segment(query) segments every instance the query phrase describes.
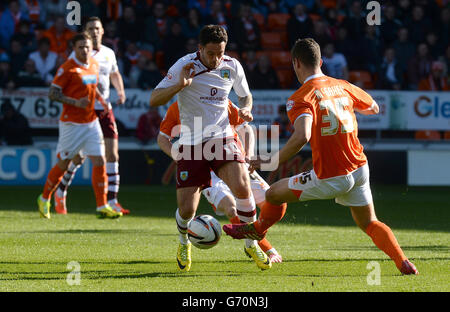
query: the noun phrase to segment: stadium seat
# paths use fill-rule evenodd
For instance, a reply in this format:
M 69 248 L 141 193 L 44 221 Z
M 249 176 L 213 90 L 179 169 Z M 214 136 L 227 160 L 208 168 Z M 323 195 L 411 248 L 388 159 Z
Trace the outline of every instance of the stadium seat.
M 258 24 L 260 31 L 264 31 L 265 29 L 265 19 L 264 15 L 259 13 L 255 13 L 253 16 L 255 19 L 257 24 Z
M 418 140 L 441 140 L 441 135 L 439 131 L 433 130 L 419 130 L 415 132 L 415 139 Z
M 290 17 L 290 14 L 286 13 L 271 13 L 268 15 L 267 26 L 267 30 L 272 31 L 285 31 L 287 26 L 287 23 Z
M 367 71 L 350 71 L 349 74 L 349 81 L 354 84 L 360 86 L 361 86 L 366 89 L 372 89 L 374 86 L 373 80 L 371 74 Z
M 450 140 L 450 131 L 445 131 L 444 134 L 444 139 L 446 140 Z
M 271 51 L 269 55 L 271 60 L 272 66 L 276 69 L 287 69 L 291 67 L 292 66 L 290 53 L 286 51 Z
M 264 50 L 282 50 L 283 46 L 282 37 L 279 32 L 262 32 L 261 35 L 261 45 Z
M 281 87 L 284 89 L 288 89 L 292 87 L 294 77 L 294 73 L 293 69 L 277 69 L 276 72 L 280 82 Z
M 228 50 L 224 53 L 227 55 L 238 60 L 242 59 L 241 58 L 238 52 L 236 51 L 230 50 Z

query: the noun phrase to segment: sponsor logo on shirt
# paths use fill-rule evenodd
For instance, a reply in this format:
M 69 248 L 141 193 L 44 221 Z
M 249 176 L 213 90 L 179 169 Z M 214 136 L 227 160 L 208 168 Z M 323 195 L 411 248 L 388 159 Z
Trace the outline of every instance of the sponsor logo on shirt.
M 231 78 L 230 79 L 231 72 L 230 74 L 230 69 L 221 69 L 220 72 L 220 76 L 224 79 L 230 80 Z
M 97 76 L 95 75 L 84 75 L 83 77 L 82 75 L 82 80 L 83 84 L 87 85 L 90 84 L 96 84 L 97 82 Z
M 289 111 L 294 105 L 294 101 L 292 100 L 288 100 L 286 104 L 286 111 Z

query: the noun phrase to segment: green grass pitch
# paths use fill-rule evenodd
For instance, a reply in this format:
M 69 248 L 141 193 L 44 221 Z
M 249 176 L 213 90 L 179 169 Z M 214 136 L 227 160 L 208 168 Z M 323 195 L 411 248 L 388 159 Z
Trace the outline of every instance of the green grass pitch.
M 120 198 L 123 205 L 131 210 L 131 214 L 118 220 L 100 220 L 95 217 L 94 193 L 90 187 L 71 186 L 68 197 L 68 216 L 52 214 L 52 220 L 39 219 L 36 203 L 41 187 L 0 187 L 0 291 L 65 291 L 202 292 L 271 292 L 346 291 L 379 292 L 383 291 L 450 292 L 450 209 L 448 188 L 426 188 L 399 186 L 372 186 L 378 218 L 391 227 L 406 254 L 415 264 L 420 272 L 419 276 L 402 276 L 388 257 L 374 246 L 370 238 L 354 225 L 349 210 L 330 201 L 319 201 L 291 204 L 283 221 L 273 227 L 267 237 L 282 255 L 284 260 L 283 264 L 273 264 L 272 270 L 262 271 L 244 255 L 242 241 L 233 240 L 224 234 L 216 247 L 208 250 L 193 249 L 193 263 L 190 273 L 178 273 L 175 259 L 178 241 L 174 217 L 176 202 L 174 186 L 121 186 Z M 74 267 L 67 266 L 72 260 L 79 264 L 80 284 L 70 285 Z M 368 282 L 374 272 L 369 265 L 372 260 L 379 264 L 379 285 Z M 212 209 L 203 198 L 198 213 L 214 214 Z M 222 224 L 227 221 L 222 218 L 218 218 Z

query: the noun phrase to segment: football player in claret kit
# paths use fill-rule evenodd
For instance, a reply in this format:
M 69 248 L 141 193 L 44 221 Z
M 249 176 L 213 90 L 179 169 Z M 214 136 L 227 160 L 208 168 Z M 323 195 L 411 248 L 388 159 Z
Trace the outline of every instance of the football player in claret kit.
M 119 168 L 118 135 L 117 126 L 111 105 L 108 100 L 110 95 L 110 81 L 117 91 L 119 105 L 124 103 L 126 99 L 122 77 L 118 69 L 116 58 L 113 50 L 101 44 L 104 31 L 101 21 L 98 17 L 90 17 L 85 24 L 84 30 L 92 37 L 93 43 L 93 47 L 91 55 L 99 64 L 99 74 L 98 89 L 103 100 L 108 101 L 108 110 L 105 109 L 98 99 L 95 103 L 95 111 L 98 117 L 105 141 L 106 171 L 108 178 L 108 191 L 107 196 L 108 204 L 116 211 L 124 214 L 129 214 L 129 210 L 123 208 L 118 201 L 118 194 L 120 181 Z M 68 169 L 59 184 L 57 189 L 54 193 L 55 207 L 56 212 L 62 214 L 67 214 L 66 197 L 68 186 L 70 185 L 77 170 L 82 164 L 84 159 L 81 155 L 77 155 L 70 163 Z M 71 53 L 70 58 L 74 58 L 74 53 Z
M 236 209 L 236 201 L 229 188 L 212 170 L 211 173 L 211 186 L 202 190 L 202 193 L 212 206 L 216 214 L 220 216 L 225 215 L 231 223 L 238 223 L 252 219 L 253 215 L 249 215 L 245 212 Z M 174 102 L 168 109 L 164 118 L 160 125 L 160 132 L 157 139 L 158 143 L 162 151 L 166 153 L 169 157 L 173 158 L 172 151 L 173 145 L 171 141 L 180 134 L 177 128 L 180 124 L 178 103 Z M 243 148 L 243 151 L 247 158 L 253 156 L 254 144 L 254 135 L 252 130 L 244 120 L 237 115 L 239 110 L 229 99 L 228 110 L 228 116 L 230 124 L 242 139 L 247 135 L 249 136 L 247 141 Z M 255 171 L 250 174 L 251 191 L 258 208 L 262 206 L 265 200 L 265 193 L 269 186 L 265 180 Z M 258 242 L 261 248 L 269 257 L 272 263 L 278 263 L 282 262 L 282 257 L 266 238 Z M 237 136 L 238 144 L 240 147 L 242 140 Z M 257 212 L 253 210 L 252 214 Z
M 41 217 L 50 219 L 50 202 L 51 196 L 68 167 L 72 159 L 80 152 L 89 157 L 92 163 L 92 184 L 95 195 L 98 213 L 100 217 L 115 218 L 122 216 L 122 212 L 116 212 L 108 205 L 106 195 L 107 181 L 105 163 L 105 156 L 103 135 L 100 126 L 94 107 L 96 98 L 105 104 L 97 89 L 99 65 L 97 61 L 91 57 L 92 40 L 88 33 L 81 33 L 73 36 L 74 56 L 61 65 L 56 74 L 49 91 L 49 99 L 64 104 L 59 123 L 59 135 L 57 147 L 58 162 L 49 172 L 43 192 L 37 199 L 38 207 Z
M 227 184 L 236 200 L 236 208 L 256 220 L 256 205 L 251 192 L 250 181 L 243 153 L 239 149 L 228 116 L 228 96 L 232 87 L 238 96 L 239 116 L 246 121 L 252 121 L 252 98 L 242 66 L 237 60 L 224 54 L 228 36 L 224 28 L 219 25 L 207 25 L 202 28 L 199 35 L 199 50 L 180 58 L 169 70 L 166 76 L 156 87 L 151 94 L 150 104 L 153 108 L 165 104 L 177 94 L 180 115 L 181 129 L 179 151 L 182 156 L 177 162 L 177 199 L 176 222 L 179 233 L 179 243 L 177 257 L 178 268 L 182 271 L 189 271 L 191 266 L 191 244 L 188 240 L 187 225 L 195 215 L 203 188 L 210 186 L 211 177 L 210 173 L 211 169 Z M 272 266 L 270 260 L 254 239 L 245 239 L 246 249 L 260 269 L 268 269 Z M 203 151 L 214 146 L 212 159 Z
M 349 207 L 355 223 L 372 239 L 376 246 L 390 257 L 402 274 L 418 274 L 417 270 L 404 254 L 390 228 L 377 219 L 371 193 L 367 160 L 357 136 L 357 123 L 354 111 L 367 115 L 379 113 L 379 107 L 368 93 L 344 80 L 339 80 L 324 75 L 320 68 L 322 63 L 319 45 L 311 38 L 297 40 L 291 52 L 294 70 L 299 81 L 303 85 L 287 100 L 287 114 L 294 127 L 294 133 L 276 156 L 281 164 L 288 160 L 302 149 L 305 144 L 310 142 L 313 160 L 313 170 L 301 173 L 292 177 L 280 180 L 272 185 L 266 193 L 266 201 L 256 222 L 240 225 L 224 225 L 223 228 L 226 233 L 234 238 L 240 239 L 258 236 L 263 239 L 268 228 L 283 218 L 286 208 L 286 203 L 322 199 L 335 199 L 336 203 Z M 251 168 L 259 168 L 263 162 L 259 159 L 251 160 Z

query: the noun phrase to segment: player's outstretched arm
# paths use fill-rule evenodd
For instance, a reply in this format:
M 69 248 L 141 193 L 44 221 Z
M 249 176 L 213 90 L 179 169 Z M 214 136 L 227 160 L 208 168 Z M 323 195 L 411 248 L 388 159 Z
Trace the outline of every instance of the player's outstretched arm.
M 159 133 L 157 137 L 157 143 L 163 152 L 171 158 L 172 158 L 171 152 L 172 148 L 172 144 L 169 138 Z
M 249 95 L 245 97 L 239 97 L 238 100 L 238 104 L 240 108 L 239 111 L 239 117 L 248 122 L 250 122 L 254 119 L 251 112 L 253 104 L 252 96 L 250 95 Z
M 379 108 L 378 104 L 374 101 L 371 107 L 368 109 L 363 110 L 359 109 L 354 109 L 359 113 L 365 115 L 369 115 L 378 114 L 379 112 Z
M 116 90 L 117 92 L 118 97 L 117 104 L 119 105 L 123 104 L 126 100 L 126 96 L 123 81 L 123 79 L 119 71 L 115 71 L 117 72 L 112 72 L 110 75 L 110 79 L 112 84 Z
M 65 96 L 62 92 L 61 88 L 58 87 L 54 85 L 50 86 L 50 87 L 48 96 L 50 100 L 66 104 L 71 105 L 82 108 L 86 107 L 89 103 L 89 101 L 87 97 L 79 99 L 80 100 Z

